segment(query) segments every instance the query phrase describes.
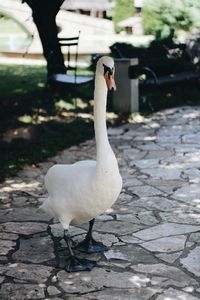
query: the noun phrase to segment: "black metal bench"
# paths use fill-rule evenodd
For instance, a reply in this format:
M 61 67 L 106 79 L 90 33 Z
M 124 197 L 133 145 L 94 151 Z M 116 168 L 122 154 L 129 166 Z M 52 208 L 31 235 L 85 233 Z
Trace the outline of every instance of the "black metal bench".
M 168 60 L 164 63 L 160 63 L 160 64 L 158 69 L 156 64 L 160 61 L 158 59 L 155 63 L 147 62 L 142 65 L 140 62 L 138 66 L 131 66 L 129 69 L 129 79 L 139 78 L 139 86 L 144 87 L 152 87 L 168 85 L 189 81 L 200 78 L 200 71 L 196 70 L 193 65 L 188 68 L 184 68 L 184 64 L 185 62 L 181 59 L 177 59 L 175 60 Z M 159 73 L 159 68 L 163 71 Z M 180 65 L 180 67 L 176 68 L 177 65 Z
M 67 65 L 66 63 L 67 74 L 54 74 L 48 78 L 48 84 L 52 87 L 59 87 L 70 88 L 72 89 L 77 87 L 81 85 L 84 85 L 90 83 L 94 81 L 94 76 L 89 76 L 77 74 L 78 52 L 78 48 L 80 36 L 80 31 L 79 31 L 77 36 L 70 37 L 64 38 L 58 38 L 59 43 L 61 48 L 63 47 L 67 49 Z M 74 54 L 74 62 L 72 62 L 72 57 Z M 74 52 L 73 53 L 70 51 L 74 50 Z M 51 55 L 54 55 L 53 51 Z
M 200 78 L 200 71 L 198 71 L 195 65 L 190 61 L 190 57 L 187 53 L 185 44 L 173 45 L 168 46 L 160 45 L 148 48 L 136 48 L 129 45 L 128 50 L 125 45 L 116 44 L 111 46 L 111 50 L 114 56 L 123 58 L 126 56 L 133 57 L 137 57 L 139 60 L 139 64 L 136 66 L 130 66 L 128 71 L 130 79 L 134 79 L 139 78 L 139 87 L 152 87 L 161 86 L 188 81 Z

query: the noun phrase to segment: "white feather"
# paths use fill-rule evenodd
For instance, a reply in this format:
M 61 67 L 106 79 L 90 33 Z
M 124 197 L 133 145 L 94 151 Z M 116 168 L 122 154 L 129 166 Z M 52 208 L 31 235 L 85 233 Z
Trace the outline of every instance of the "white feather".
M 106 117 L 107 87 L 104 78 L 103 64 L 111 68 L 115 65 L 110 57 L 103 57 L 98 61 L 95 79 L 94 106 L 94 119 L 95 133 L 97 148 L 97 161 L 88 160 L 80 161 L 70 165 L 61 164 L 55 165 L 49 169 L 45 178 L 45 183 L 49 196 L 44 202 L 41 208 L 54 216 L 58 217 L 64 229 L 68 229 L 70 224 L 80 224 L 90 220 L 103 213 L 115 202 L 121 190 L 122 184 L 122 180 L 120 175 L 116 158 L 111 148 L 107 138 Z

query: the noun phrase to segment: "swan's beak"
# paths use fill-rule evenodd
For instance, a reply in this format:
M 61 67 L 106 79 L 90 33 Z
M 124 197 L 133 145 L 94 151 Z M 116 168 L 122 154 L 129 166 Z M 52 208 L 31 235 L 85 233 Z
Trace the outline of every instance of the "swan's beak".
M 109 74 L 107 71 L 106 74 L 104 76 L 108 89 L 109 90 L 114 90 L 114 91 L 116 90 L 116 86 L 114 78 L 114 76 Z

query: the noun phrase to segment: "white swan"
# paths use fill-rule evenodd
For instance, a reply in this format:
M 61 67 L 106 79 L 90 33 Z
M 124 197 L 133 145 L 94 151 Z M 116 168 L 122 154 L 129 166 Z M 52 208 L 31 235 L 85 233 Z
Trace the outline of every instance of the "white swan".
M 91 160 L 79 161 L 70 165 L 61 164 L 55 165 L 49 169 L 45 177 L 45 183 L 49 196 L 42 205 L 42 208 L 58 218 L 66 232 L 71 224 L 81 224 L 90 221 L 90 226 L 85 240 L 77 247 L 79 250 L 91 252 L 98 252 L 107 250 L 104 245 L 93 240 L 92 235 L 92 228 L 95 217 L 105 212 L 116 200 L 121 190 L 122 182 L 118 167 L 118 163 L 109 143 L 107 135 L 106 120 L 106 113 L 107 93 L 108 89 L 115 89 L 114 74 L 114 63 L 112 58 L 104 56 L 98 60 L 95 77 L 94 106 L 94 122 L 96 145 L 96 161 Z M 64 236 L 70 252 L 70 261 L 67 268 L 68 271 L 74 271 L 87 270 L 91 269 L 95 266 L 95 262 L 86 260 L 77 259 L 70 247 L 69 234 Z

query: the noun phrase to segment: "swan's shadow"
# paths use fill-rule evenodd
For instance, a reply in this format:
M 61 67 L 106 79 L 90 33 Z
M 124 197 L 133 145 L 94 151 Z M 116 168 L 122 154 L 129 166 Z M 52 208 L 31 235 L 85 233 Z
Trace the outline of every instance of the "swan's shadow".
M 70 259 L 70 253 L 65 241 L 63 238 L 58 238 L 54 239 L 54 245 L 56 260 L 56 268 L 62 269 L 66 269 L 67 264 Z M 82 239 L 83 242 L 83 240 L 84 234 L 82 234 L 77 236 L 77 235 L 72 237 L 71 239 L 72 243 L 72 248 L 75 254 L 76 255 L 77 255 L 80 260 L 88 260 L 94 262 L 96 262 L 95 263 L 93 267 L 97 265 L 98 261 L 100 261 L 102 258 L 102 252 L 91 253 L 91 254 L 80 251 L 77 249 L 76 248 L 76 247 Z M 79 271 L 81 270 L 76 270 Z

